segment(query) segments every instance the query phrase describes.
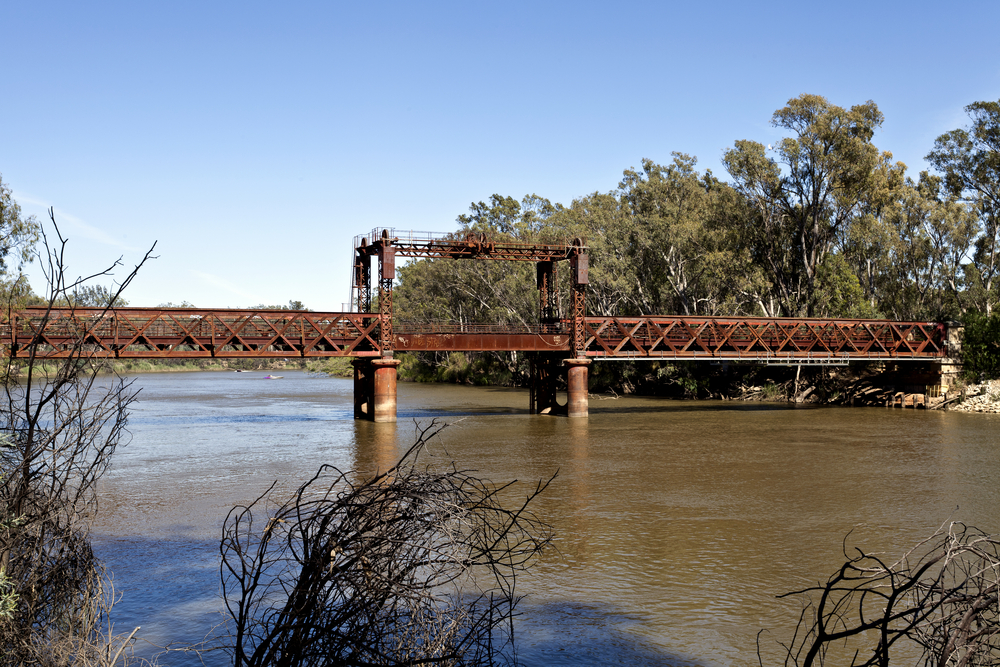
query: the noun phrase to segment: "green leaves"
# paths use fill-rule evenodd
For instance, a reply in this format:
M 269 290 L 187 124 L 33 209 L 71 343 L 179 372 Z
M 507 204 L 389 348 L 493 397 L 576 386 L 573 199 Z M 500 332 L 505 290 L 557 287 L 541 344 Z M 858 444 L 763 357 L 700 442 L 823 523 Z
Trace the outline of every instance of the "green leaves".
M 461 231 L 521 241 L 564 241 L 578 236 L 586 240 L 591 263 L 586 310 L 599 315 L 663 314 L 858 317 L 888 317 L 907 320 L 955 318 L 970 307 L 989 312 L 1000 298 L 1000 101 L 969 104 L 970 126 L 940 136 L 928 158 L 941 174 L 922 173 L 917 183 L 905 177 L 906 167 L 873 143 L 885 117 L 873 100 L 843 108 L 818 95 L 803 94 L 774 112 L 770 122 L 785 135 L 770 146 L 750 139 L 739 139 L 722 157 L 730 182 L 698 170 L 696 157 L 676 152 L 666 164 L 644 158 L 639 168 L 626 169 L 615 189 L 581 196 L 565 207 L 532 193 L 520 200 L 496 194 L 457 217 Z M 539 314 L 533 267 L 502 262 L 415 261 L 401 268 L 396 301 L 397 314 L 406 320 L 534 324 Z M 559 289 L 565 304 L 569 287 L 563 272 Z
M 34 216 L 24 217 L 18 203 L 13 198 L 11 189 L 0 179 L 0 273 L 7 272 L 7 258 L 12 252 L 17 259 L 19 269 L 25 264 L 31 261 L 32 249 L 40 237 L 40 226 Z
M 974 305 L 989 314 L 1000 300 L 1000 102 L 975 102 L 965 108 L 972 122 L 969 128 L 953 130 L 938 137 L 933 150 L 925 158 L 944 175 L 944 183 L 949 195 L 953 198 L 967 203 L 976 216 L 976 238 L 972 266 L 967 271 L 967 285 Z
M 985 314 L 973 311 L 966 314 L 964 321 L 964 331 L 962 345 L 963 372 L 967 376 L 975 379 L 982 375 L 989 378 L 1000 377 L 1000 313 Z
M 816 294 L 819 268 L 828 255 L 851 238 L 851 227 L 861 220 L 874 230 L 874 224 L 901 184 L 905 165 L 891 163 L 891 154 L 881 152 L 870 142 L 884 118 L 873 101 L 846 109 L 832 104 L 820 96 L 803 94 L 772 115 L 772 125 L 792 132 L 776 144 L 771 156 L 761 143 L 739 140 L 722 158 L 734 181 L 733 186 L 748 202 L 752 218 L 745 223 L 752 254 L 771 274 L 773 290 L 770 298 L 778 304 L 778 311 L 766 314 L 793 316 L 812 315 L 822 299 Z M 854 243 L 859 253 L 865 245 Z

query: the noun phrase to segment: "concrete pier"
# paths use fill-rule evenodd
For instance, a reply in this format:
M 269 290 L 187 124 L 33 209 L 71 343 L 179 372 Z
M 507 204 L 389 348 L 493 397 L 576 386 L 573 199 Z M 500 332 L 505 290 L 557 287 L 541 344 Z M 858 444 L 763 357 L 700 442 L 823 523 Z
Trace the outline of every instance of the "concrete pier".
M 356 419 L 364 419 L 381 423 L 396 421 L 396 407 L 397 369 L 402 361 L 391 358 L 359 358 L 352 362 L 355 370 L 354 377 L 354 415 Z
M 567 370 L 567 385 L 568 399 L 566 407 L 566 413 L 568 417 L 587 417 L 589 413 L 589 394 L 588 367 L 592 361 L 588 359 L 575 358 L 564 360 Z

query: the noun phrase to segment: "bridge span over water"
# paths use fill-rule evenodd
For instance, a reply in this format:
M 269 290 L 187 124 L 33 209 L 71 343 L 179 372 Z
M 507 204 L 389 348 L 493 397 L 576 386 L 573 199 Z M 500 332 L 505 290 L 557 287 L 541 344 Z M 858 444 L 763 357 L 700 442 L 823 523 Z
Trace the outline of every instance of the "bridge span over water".
M 674 316 L 615 317 L 583 317 L 582 350 L 572 350 L 573 321 L 567 319 L 531 327 L 395 322 L 389 348 L 381 346 L 382 315 L 369 313 L 198 309 L 28 309 L 13 313 L 0 324 L 0 340 L 16 357 L 61 358 L 82 355 L 120 359 L 285 358 L 355 357 L 360 417 L 368 415 L 366 403 L 374 403 L 377 387 L 365 388 L 365 383 L 375 383 L 380 372 L 394 376 L 386 382 L 394 395 L 395 351 L 514 351 L 534 353 L 532 408 L 536 411 L 556 410 L 554 381 L 561 362 L 586 396 L 586 375 L 574 379 L 572 373 L 595 360 L 631 359 L 636 360 L 736 361 L 777 364 L 843 364 L 858 360 L 933 361 L 947 356 L 947 329 L 943 323 L 829 319 L 697 318 Z
M 843 364 L 856 360 L 938 360 L 947 357 L 948 332 L 945 323 L 874 320 L 659 316 L 613 317 L 585 315 L 585 296 L 589 273 L 586 246 L 579 238 L 567 244 L 523 244 L 474 236 L 399 236 L 389 230 L 375 230 L 370 236 L 356 238 L 352 290 L 353 312 L 171 308 L 28 308 L 0 317 L 0 342 L 15 357 L 60 358 L 83 356 L 123 359 L 354 357 L 356 417 L 395 422 L 396 351 L 515 351 L 532 353 L 531 411 L 587 415 L 587 365 L 596 360 L 630 359 L 637 360 L 738 361 L 778 364 Z M 392 297 L 396 256 L 535 262 L 539 298 L 537 326 L 405 322 L 394 319 Z M 569 313 L 563 317 L 557 278 L 558 263 L 570 264 Z M 566 371 L 568 402 L 563 407 L 556 402 L 556 380 Z M 373 281 L 371 262 L 377 258 L 378 271 Z
M 383 315 L 369 313 L 179 308 L 115 308 L 111 309 L 27 308 L 0 322 L 0 343 L 8 345 L 15 356 L 70 357 L 82 339 L 89 356 L 125 359 L 192 358 L 383 357 L 395 351 L 515 351 L 566 354 L 571 353 L 572 319 L 534 326 L 481 325 L 395 322 L 389 346 L 382 346 Z M 837 363 L 871 359 L 927 360 L 946 356 L 946 327 L 943 323 L 872 320 L 656 316 L 634 317 L 583 317 L 581 350 L 574 351 L 588 359 L 620 359 L 725 360 L 782 363 Z

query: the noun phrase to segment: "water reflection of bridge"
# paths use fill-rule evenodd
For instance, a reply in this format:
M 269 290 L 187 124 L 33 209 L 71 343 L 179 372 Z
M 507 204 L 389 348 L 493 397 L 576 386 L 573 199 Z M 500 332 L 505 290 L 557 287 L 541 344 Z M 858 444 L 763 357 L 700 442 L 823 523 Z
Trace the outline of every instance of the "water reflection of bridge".
M 790 364 L 843 364 L 855 360 L 934 360 L 946 357 L 947 332 L 944 323 L 871 320 L 659 316 L 601 317 L 585 316 L 585 291 L 589 276 L 586 246 L 578 239 L 568 244 L 524 244 L 490 241 L 480 235 L 462 238 L 400 237 L 378 230 L 356 242 L 352 290 L 355 312 L 326 312 L 176 308 L 52 309 L 30 308 L 14 313 L 0 323 L 2 342 L 18 357 L 64 358 L 81 354 L 122 359 L 354 357 L 356 416 L 381 421 L 395 421 L 396 351 L 515 351 L 532 353 L 531 410 L 539 413 L 560 412 L 573 416 L 587 415 L 587 365 L 601 359 L 738 361 Z M 397 322 L 393 318 L 392 293 L 396 256 L 536 262 L 539 299 L 537 326 Z M 562 316 L 557 266 L 563 259 L 569 263 L 570 275 L 565 288 L 571 301 L 568 316 Z M 562 407 L 556 401 L 556 381 L 565 369 L 569 401 Z M 372 258 L 378 259 L 377 299 L 371 273 Z

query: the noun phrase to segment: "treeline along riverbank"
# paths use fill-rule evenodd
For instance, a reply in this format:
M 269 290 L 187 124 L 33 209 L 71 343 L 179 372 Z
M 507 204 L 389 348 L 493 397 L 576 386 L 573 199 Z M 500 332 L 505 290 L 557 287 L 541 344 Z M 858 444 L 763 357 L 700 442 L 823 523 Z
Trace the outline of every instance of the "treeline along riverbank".
M 855 362 L 847 366 L 770 366 L 746 363 L 597 361 L 590 368 L 590 390 L 592 397 L 600 399 L 629 395 L 683 399 L 706 399 L 874 406 L 884 405 L 899 392 L 924 394 L 939 381 L 932 364 L 912 363 Z M 428 362 L 425 354 L 400 353 L 399 379 L 403 381 L 521 388 L 529 386 L 528 359 L 521 353 L 441 353 L 446 359 L 440 363 Z M 307 370 L 345 378 L 353 376 L 353 369 L 348 358 L 335 358 L 306 363 Z M 960 380 L 952 386 L 949 396 L 973 395 L 975 390 L 965 391 L 966 381 Z
M 770 122 L 785 136 L 772 144 L 740 139 L 722 154 L 728 178 L 697 169 L 697 158 L 676 152 L 665 165 L 648 159 L 624 172 L 618 185 L 560 204 L 533 193 L 519 199 L 497 193 L 458 216 L 455 237 L 470 235 L 522 243 L 565 242 L 579 237 L 586 245 L 590 261 L 585 312 L 596 317 L 648 315 L 883 318 L 910 321 L 955 321 L 981 329 L 979 352 L 963 360 L 970 379 L 1000 376 L 1000 321 L 995 314 L 1000 298 L 1000 185 L 1000 102 L 975 102 L 966 107 L 970 124 L 937 137 L 926 157 L 933 170 L 914 175 L 875 143 L 884 117 L 873 100 L 842 108 L 821 96 L 803 94 L 774 112 Z M 535 269 L 530 263 L 422 258 L 399 267 L 392 302 L 398 322 L 529 325 L 538 322 L 539 306 Z M 713 397 L 783 394 L 795 369 L 643 363 L 595 363 L 590 370 L 592 391 Z M 404 355 L 401 379 L 522 386 L 527 366 L 524 355 L 479 353 Z M 847 370 L 803 368 L 799 376 L 812 400 L 842 400 L 860 376 L 878 376 L 893 370 L 853 365 Z M 564 271 L 557 276 L 558 302 L 570 304 L 570 276 Z

